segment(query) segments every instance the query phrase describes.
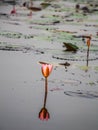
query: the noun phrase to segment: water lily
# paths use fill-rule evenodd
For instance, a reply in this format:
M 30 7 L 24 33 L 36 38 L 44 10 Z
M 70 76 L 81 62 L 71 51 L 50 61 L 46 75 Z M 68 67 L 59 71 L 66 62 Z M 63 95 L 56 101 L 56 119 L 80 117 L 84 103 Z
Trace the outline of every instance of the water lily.
M 13 8 L 10 13 L 11 14 L 16 14 L 16 10 L 14 5 Z
M 47 63 L 41 62 L 40 63 L 42 64 L 41 71 L 42 69 L 42 73 L 45 78 L 45 89 L 44 102 L 43 106 L 40 111 L 39 114 L 40 121 L 41 120 L 48 120 L 50 117 L 50 115 L 47 109 L 46 108 L 46 102 L 48 90 L 48 83 L 47 78 L 48 80 L 47 76 L 48 77 L 52 71 L 53 67 L 53 65 Z
M 47 121 L 50 117 L 50 115 L 48 111 L 45 107 L 44 107 L 40 110 L 39 115 L 40 120 L 46 120 Z
M 53 66 L 54 65 L 48 64 L 42 64 L 42 73 L 45 78 L 47 78 L 50 74 L 52 72 Z

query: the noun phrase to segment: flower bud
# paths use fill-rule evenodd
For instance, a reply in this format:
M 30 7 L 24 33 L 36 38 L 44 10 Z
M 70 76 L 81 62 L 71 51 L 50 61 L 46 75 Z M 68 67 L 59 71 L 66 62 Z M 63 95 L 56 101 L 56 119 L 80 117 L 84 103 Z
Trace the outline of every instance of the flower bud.
M 53 66 L 50 64 L 42 64 L 42 73 L 45 78 L 47 78 L 50 74 L 52 71 Z

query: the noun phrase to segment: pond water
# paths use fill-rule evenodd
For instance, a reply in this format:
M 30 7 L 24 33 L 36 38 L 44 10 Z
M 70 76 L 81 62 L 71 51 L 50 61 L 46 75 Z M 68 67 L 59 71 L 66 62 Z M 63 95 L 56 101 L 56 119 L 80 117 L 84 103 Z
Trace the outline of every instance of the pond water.
M 16 7 L 16 14 L 10 14 L 11 10 L 13 9 L 13 5 L 9 2 L 9 3 L 4 2 L 0 2 L 0 130 L 51 130 L 98 130 L 98 15 L 97 17 L 98 10 L 98 6 L 95 0 L 88 3 L 81 1 L 81 0 L 77 2 L 73 0 L 69 1 L 52 1 L 48 7 L 43 7 L 41 3 L 47 4 L 43 1 L 34 1 L 34 6 L 42 9 L 39 11 L 32 11 L 32 15 L 29 16 L 30 11 L 26 7 L 22 7 L 22 3 L 25 1 L 17 1 Z M 47 83 L 48 90 L 46 95 L 45 90 L 45 79 L 41 71 L 42 63 L 43 62 L 54 65 L 52 71 L 48 78 Z M 76 13 L 75 6 L 78 2 L 81 7 L 86 6 L 91 10 L 96 9 L 96 11 L 90 12 L 83 12 L 82 8 L 78 13 L 77 11 Z M 67 51 L 63 43 L 72 44 L 79 48 L 75 51 L 71 50 Z M 40 120 L 46 117 L 41 116 L 41 110 L 44 106 L 44 112 L 49 113 L 49 118 L 47 115 L 47 120 Z M 87 48 L 86 42 L 88 36 L 91 36 L 89 51 L 88 53 L 88 46 Z

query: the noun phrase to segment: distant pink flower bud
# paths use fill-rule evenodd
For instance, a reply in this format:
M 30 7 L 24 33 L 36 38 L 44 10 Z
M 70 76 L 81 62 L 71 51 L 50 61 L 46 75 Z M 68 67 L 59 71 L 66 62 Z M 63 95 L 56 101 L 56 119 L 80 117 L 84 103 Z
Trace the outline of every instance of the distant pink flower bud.
M 11 10 L 10 14 L 16 14 L 16 10 L 15 7 Z

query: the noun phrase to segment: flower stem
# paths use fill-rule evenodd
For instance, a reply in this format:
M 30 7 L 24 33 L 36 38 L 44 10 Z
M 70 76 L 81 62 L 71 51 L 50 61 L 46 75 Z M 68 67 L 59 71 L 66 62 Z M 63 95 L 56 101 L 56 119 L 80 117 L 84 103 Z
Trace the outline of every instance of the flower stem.
M 88 67 L 88 63 L 89 55 L 89 48 L 88 46 L 87 55 L 87 65 Z

